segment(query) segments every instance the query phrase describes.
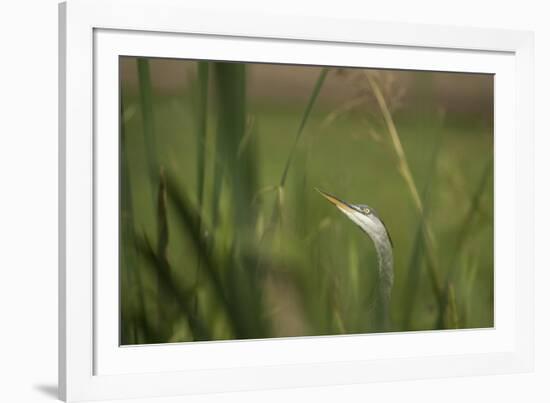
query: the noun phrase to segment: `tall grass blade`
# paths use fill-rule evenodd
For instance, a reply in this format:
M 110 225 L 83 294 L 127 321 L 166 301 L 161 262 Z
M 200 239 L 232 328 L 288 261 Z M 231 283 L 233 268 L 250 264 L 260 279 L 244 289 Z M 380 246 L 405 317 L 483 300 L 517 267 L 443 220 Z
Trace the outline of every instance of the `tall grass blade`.
M 255 216 L 252 202 L 257 184 L 257 173 L 256 154 L 254 148 L 249 144 L 239 157 L 239 146 L 246 133 L 246 66 L 241 63 L 226 63 L 216 62 L 213 66 L 215 77 L 217 104 L 217 126 L 216 153 L 223 166 L 223 172 L 216 171 L 216 175 L 225 175 L 232 198 L 232 211 L 236 227 L 242 230 L 252 228 Z
M 167 205 L 166 207 L 167 200 L 164 170 L 161 168 L 159 179 L 157 210 L 157 253 L 160 259 L 168 261 L 167 252 L 169 237 L 169 233 L 167 213 Z
M 470 322 L 473 291 L 475 282 L 479 269 L 479 253 L 480 252 L 476 251 L 470 262 L 467 267 L 465 282 L 464 288 L 464 307 L 463 311 L 464 321 L 464 326 L 468 326 Z
M 159 273 L 158 277 L 162 288 L 166 293 L 178 306 L 188 321 L 191 330 L 195 341 L 204 340 L 211 340 L 211 335 L 206 324 L 202 320 L 192 313 L 192 307 L 190 303 L 192 295 L 192 291 L 181 287 L 170 274 L 171 270 L 169 263 L 155 252 L 148 238 L 145 236 L 138 240 L 138 249 L 143 257 L 149 264 L 150 267 L 155 270 L 155 273 Z M 159 342 L 165 342 L 166 338 L 159 340 Z
M 409 329 L 415 305 L 422 265 L 425 253 L 423 238 L 423 230 L 430 208 L 430 196 L 434 186 L 433 181 L 440 149 L 442 142 L 441 134 L 436 141 L 436 143 L 432 151 L 428 165 L 427 174 L 422 195 L 421 202 L 424 207 L 422 211 L 418 215 L 418 222 L 413 244 L 411 255 L 408 265 L 406 280 L 401 303 L 403 307 L 402 326 L 403 331 Z
M 197 226 L 199 222 L 198 213 L 192 206 L 184 192 L 180 191 L 174 180 L 168 176 L 167 179 L 167 194 L 169 199 L 172 203 L 176 217 L 176 221 L 192 243 L 194 250 L 200 258 L 202 263 L 204 278 L 212 288 L 216 299 L 225 313 L 233 328 L 234 332 L 238 335 L 242 318 L 239 317 L 238 312 L 232 301 L 228 299 L 227 291 L 223 279 L 218 270 L 218 267 L 222 266 L 221 259 L 214 255 L 210 246 L 206 241 L 204 237 L 200 236 Z
M 253 269 L 256 261 L 256 256 L 238 251 L 235 244 L 234 248 L 229 255 L 234 257 L 230 262 L 230 266 L 225 270 L 223 280 L 226 285 L 227 295 L 227 300 L 230 306 L 237 338 L 261 338 L 269 335 L 267 322 L 264 317 L 263 284 L 265 276 L 255 272 Z
M 209 62 L 202 61 L 197 63 L 198 80 L 197 97 L 197 127 L 196 131 L 197 155 L 197 191 L 199 206 L 202 209 L 204 193 L 206 162 L 207 129 L 208 115 L 208 101 L 209 79 Z
M 478 184 L 474 192 L 471 197 L 471 201 L 470 206 L 460 226 L 456 240 L 455 247 L 450 259 L 450 268 L 445 279 L 447 284 L 451 282 L 456 272 L 458 257 L 469 235 L 473 228 L 473 224 L 479 212 L 481 199 L 488 187 L 487 185 L 491 176 L 493 164 L 492 157 L 486 164 L 480 176 Z
M 124 95 L 121 90 L 120 103 L 120 144 L 120 167 L 121 171 L 120 178 L 121 185 L 120 206 L 121 210 L 120 221 L 120 238 L 119 242 L 121 246 L 120 262 L 121 278 L 123 282 L 121 286 L 126 292 L 121 294 L 122 315 L 132 314 L 132 320 L 128 321 L 133 327 L 132 337 L 127 333 L 121 332 L 121 344 L 136 344 L 140 342 L 140 332 L 144 332 L 145 342 L 154 338 L 153 331 L 148 322 L 145 307 L 144 295 L 139 262 L 136 255 L 135 231 L 131 181 L 126 150 L 126 121 L 122 118 L 124 110 Z M 126 317 L 121 317 L 121 324 L 124 325 L 127 321 Z M 128 295 L 128 299 L 123 299 L 124 294 Z M 131 307 L 129 301 L 136 305 Z M 134 313 L 131 308 L 138 309 Z
M 255 319 L 251 313 L 260 302 L 251 292 L 253 288 L 252 283 L 256 274 L 245 257 L 245 247 L 254 231 L 257 213 L 256 206 L 253 202 L 257 189 L 258 164 L 254 136 L 247 137 L 247 90 L 246 65 L 241 63 L 229 63 L 215 62 L 213 66 L 217 111 L 216 157 L 221 166 L 215 170 L 214 182 L 217 187 L 223 175 L 224 185 L 228 185 L 224 193 L 231 196 L 226 200 L 232 228 L 226 239 L 230 249 L 229 254 L 218 263 L 224 268 L 222 281 L 225 285 L 223 299 L 237 338 L 244 338 L 258 330 L 251 324 Z M 218 204 L 220 196 L 213 202 Z M 249 307 L 249 313 L 244 307 Z
M 295 136 L 294 142 L 289 154 L 282 174 L 281 179 L 279 184 L 282 189 L 285 185 L 288 174 L 289 169 L 293 160 L 298 145 L 302 136 L 303 131 L 309 118 L 311 112 L 316 102 L 328 72 L 328 68 L 322 68 L 314 87 L 303 115 L 299 126 Z
M 196 140 L 197 146 L 197 188 L 199 216 L 199 221 L 198 226 L 199 236 L 202 236 L 202 217 L 204 213 L 204 201 L 205 179 L 206 163 L 207 141 L 208 105 L 209 79 L 209 62 L 199 61 L 197 64 L 197 82 L 198 86 L 196 95 L 197 101 L 197 109 L 196 113 L 197 117 Z M 200 276 L 202 261 L 198 256 L 195 278 L 195 283 L 194 288 L 195 292 L 193 304 L 193 314 L 197 314 L 198 308 L 198 291 L 200 280 Z
M 295 157 L 296 152 L 312 110 L 321 91 L 328 72 L 328 68 L 322 68 L 311 93 L 296 133 L 293 144 L 290 150 L 279 182 L 279 186 L 276 189 L 276 196 L 271 218 L 270 223 L 267 228 L 267 232 L 274 230 L 280 217 L 281 212 L 284 199 L 284 189 L 290 167 Z
M 456 299 L 455 289 L 453 285 L 449 285 L 449 307 L 450 313 L 449 311 L 450 321 L 449 319 L 450 328 L 456 329 L 460 328 L 458 312 L 457 308 Z
M 481 199 L 486 189 L 492 171 L 493 163 L 492 158 L 486 163 L 475 191 L 472 196 L 470 206 L 459 229 L 454 250 L 449 261 L 449 268 L 445 280 L 445 287 L 442 296 L 442 303 L 445 309 L 439 316 L 437 322 L 437 326 L 442 326 L 445 322 L 445 313 L 449 303 L 451 283 L 455 275 L 458 265 L 458 257 L 467 239 L 479 210 Z
M 153 206 L 156 206 L 154 193 L 155 194 L 158 184 L 159 167 L 157 149 L 155 137 L 155 126 L 151 77 L 149 60 L 145 58 L 138 58 L 137 61 L 140 101 L 142 115 L 145 152 L 147 159 L 148 172 L 151 195 L 153 200 Z
M 159 182 L 157 198 L 157 215 L 156 219 L 157 227 L 157 257 L 161 264 L 156 266 L 156 271 L 169 270 L 170 266 L 168 262 L 168 252 L 169 233 L 167 213 L 167 200 L 165 181 L 163 168 L 160 170 Z M 168 315 L 168 306 L 173 304 L 173 298 L 165 298 L 165 288 L 163 284 L 163 275 L 171 276 L 170 272 L 166 273 L 157 273 L 157 289 L 159 293 L 157 297 L 159 302 L 157 309 L 157 316 L 159 323 L 159 331 L 162 335 L 160 340 L 165 340 L 169 338 L 170 330 L 167 326 L 170 322 Z
M 289 152 L 278 186 L 275 186 L 270 189 L 275 191 L 275 198 L 271 216 L 268 220 L 267 224 L 263 229 L 261 233 L 257 248 L 257 254 L 253 268 L 253 274 L 266 274 L 266 269 L 269 265 L 269 259 L 267 251 L 268 247 L 273 246 L 273 240 L 274 236 L 284 203 L 284 188 L 289 170 L 292 163 L 299 143 L 313 108 L 316 102 L 329 69 L 323 68 L 320 73 L 313 88 L 296 133 L 292 147 Z M 303 281 L 298 280 L 298 287 L 305 291 L 310 289 L 304 285 Z M 322 308 L 316 303 L 314 308 L 309 308 L 316 314 Z M 321 323 L 321 327 L 325 328 L 328 326 L 321 320 L 315 321 Z M 303 302 L 307 304 L 307 299 L 303 297 Z M 295 273 L 296 277 L 300 278 L 299 273 Z
M 155 194 L 158 188 L 159 163 L 158 158 L 155 135 L 155 127 L 152 88 L 149 60 L 145 58 L 137 58 L 137 64 L 141 110 L 142 114 L 144 143 L 145 153 L 147 161 L 150 192 L 152 203 L 152 208 L 156 210 L 157 202 Z M 163 309 L 162 304 L 161 289 L 157 287 L 157 310 L 159 313 Z M 157 317 L 157 328 L 159 329 L 164 325 L 161 321 L 161 317 Z M 157 283 L 160 284 L 160 279 L 157 279 Z

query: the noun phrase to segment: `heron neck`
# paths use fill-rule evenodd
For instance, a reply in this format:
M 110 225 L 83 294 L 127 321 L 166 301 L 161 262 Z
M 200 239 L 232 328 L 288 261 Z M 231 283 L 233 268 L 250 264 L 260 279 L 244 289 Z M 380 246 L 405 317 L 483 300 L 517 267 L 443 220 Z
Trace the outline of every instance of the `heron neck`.
M 378 234 L 370 235 L 373 241 L 376 250 L 378 261 L 379 289 L 379 299 L 378 322 L 380 325 L 380 330 L 383 331 L 389 330 L 390 326 L 390 309 L 391 293 L 393 285 L 393 279 L 394 275 L 393 270 L 393 250 L 387 234 L 383 233 L 384 234 Z

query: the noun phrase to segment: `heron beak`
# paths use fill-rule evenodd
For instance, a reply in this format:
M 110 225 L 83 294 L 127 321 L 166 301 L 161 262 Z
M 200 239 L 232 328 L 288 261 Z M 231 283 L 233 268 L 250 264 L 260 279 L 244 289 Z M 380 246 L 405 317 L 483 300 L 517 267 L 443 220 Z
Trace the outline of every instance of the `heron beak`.
M 314 189 L 318 192 L 325 198 L 337 207 L 343 211 L 346 211 L 351 212 L 357 210 L 351 205 L 341 200 L 334 196 L 320 190 L 320 189 L 316 188 Z

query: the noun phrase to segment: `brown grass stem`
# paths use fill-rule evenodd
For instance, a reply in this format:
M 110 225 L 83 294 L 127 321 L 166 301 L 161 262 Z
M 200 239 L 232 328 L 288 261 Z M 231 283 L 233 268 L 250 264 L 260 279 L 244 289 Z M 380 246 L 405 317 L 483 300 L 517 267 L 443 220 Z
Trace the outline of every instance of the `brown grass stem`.
M 373 77 L 367 71 L 366 75 L 371 88 L 383 117 L 396 157 L 398 165 L 398 171 L 405 181 L 415 207 L 419 215 L 422 219 L 422 229 L 423 237 L 427 259 L 427 265 L 434 293 L 439 303 L 441 309 L 443 309 L 442 302 L 443 293 L 440 275 L 437 268 L 438 267 L 434 237 L 424 213 L 424 207 L 412 174 L 400 137 L 390 110 L 379 85 Z

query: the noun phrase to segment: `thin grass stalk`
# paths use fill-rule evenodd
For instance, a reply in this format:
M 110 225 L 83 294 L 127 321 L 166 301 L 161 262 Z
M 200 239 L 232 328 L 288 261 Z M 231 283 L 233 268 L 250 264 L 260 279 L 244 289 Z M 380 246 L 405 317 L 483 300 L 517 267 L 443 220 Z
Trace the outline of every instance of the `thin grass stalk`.
M 197 152 L 197 184 L 198 206 L 199 211 L 197 228 L 199 232 L 199 236 L 202 236 L 203 230 L 202 218 L 204 213 L 204 194 L 205 182 L 206 160 L 207 132 L 208 106 L 209 72 L 209 62 L 197 62 L 198 81 L 197 96 L 198 101 L 197 114 L 197 128 L 196 132 Z M 197 316 L 198 310 L 198 291 L 200 280 L 200 275 L 202 262 L 200 255 L 197 258 L 197 265 L 195 277 L 193 308 L 193 314 Z
M 156 141 L 155 136 L 155 126 L 152 88 L 150 68 L 149 60 L 145 58 L 137 58 L 137 63 L 141 110 L 142 114 L 144 143 L 145 153 L 147 161 L 150 192 L 152 203 L 152 208 L 156 210 L 157 206 L 157 199 L 155 195 L 159 186 L 159 166 Z M 161 289 L 157 286 L 157 310 L 159 313 L 163 310 L 162 304 Z M 159 331 L 163 324 L 161 321 L 161 316 L 158 316 L 157 327 Z M 157 284 L 160 284 L 160 278 L 157 278 Z
M 157 253 L 160 258 L 167 261 L 168 259 L 167 252 L 168 248 L 169 236 L 168 220 L 167 215 L 167 200 L 164 170 L 161 167 L 159 181 L 157 212 Z
M 294 142 L 286 162 L 281 178 L 279 185 L 282 189 L 284 187 L 288 174 L 289 169 L 292 163 L 296 150 L 301 138 L 310 114 L 321 90 L 328 72 L 328 68 L 322 68 L 314 87 L 303 115 L 295 137 Z
M 328 68 L 322 68 L 311 93 L 296 133 L 293 144 L 291 148 L 280 179 L 279 185 L 276 189 L 276 196 L 270 224 L 267 230 L 274 228 L 278 220 L 284 198 L 284 188 L 290 167 L 294 159 L 296 151 L 301 139 L 306 125 L 309 119 L 311 113 L 320 93 L 326 78 L 328 72 Z
M 218 158 L 214 158 L 213 165 L 214 163 L 213 176 L 211 207 L 212 229 L 214 231 L 217 229 L 219 221 L 219 213 L 220 215 L 219 206 L 220 200 L 223 189 L 223 174 L 224 172 L 222 164 L 218 162 Z M 220 153 L 219 149 L 222 146 L 216 141 L 215 148 L 215 155 Z M 213 232 L 213 237 L 211 241 L 212 247 L 215 241 L 215 232 Z
M 176 220 L 189 238 L 193 245 L 194 250 L 200 255 L 203 269 L 204 278 L 211 286 L 215 296 L 227 317 L 234 332 L 239 339 L 244 336 L 239 333 L 241 318 L 238 311 L 231 300 L 228 297 L 223 279 L 217 269 L 222 265 L 219 258 L 212 253 L 211 243 L 207 243 L 205 238 L 199 235 L 197 225 L 199 221 L 197 216 L 198 212 L 192 206 L 185 193 L 180 191 L 173 178 L 167 176 L 167 194 L 173 205 Z
M 208 110 L 209 67 L 209 62 L 197 62 L 198 78 L 198 87 L 197 96 L 198 100 L 197 119 L 197 128 L 196 132 L 197 140 L 197 190 L 199 207 L 202 211 L 202 206 L 204 198 L 204 191 L 206 163 L 207 128 Z
M 421 213 L 423 209 L 423 205 L 411 171 L 408 162 L 406 155 L 404 150 L 396 127 L 391 113 L 385 99 L 379 86 L 375 79 L 371 75 L 367 73 L 367 77 L 384 119 L 397 159 L 399 172 L 405 181 L 411 195 L 414 204 L 418 211 Z M 432 234 L 429 238 L 433 239 Z
M 252 203 L 257 183 L 257 173 L 256 154 L 249 144 L 239 157 L 239 146 L 246 133 L 246 65 L 241 63 L 222 63 L 218 62 L 214 64 L 217 105 L 217 125 L 216 152 L 220 161 L 222 161 L 224 172 L 216 172 L 219 176 L 225 174 L 232 199 L 232 212 L 234 220 L 234 225 L 243 230 L 252 228 L 255 216 Z
M 449 288 L 449 306 L 450 324 L 451 328 L 456 329 L 460 328 L 459 319 L 456 301 L 456 296 L 455 289 L 453 285 L 451 285 L 447 288 Z
M 279 185 L 272 188 L 276 193 L 273 207 L 270 219 L 260 237 L 259 246 L 260 251 L 256 265 L 256 271 L 259 270 L 264 258 L 263 248 L 264 248 L 267 240 L 273 232 L 277 225 L 284 200 L 284 188 L 289 170 L 294 158 L 295 153 L 312 110 L 322 89 L 328 70 L 327 68 L 323 68 L 318 77 L 311 93 L 296 133 L 293 145 L 290 151 L 282 173 Z
M 472 228 L 472 225 L 476 217 L 479 210 L 479 205 L 487 185 L 492 169 L 492 158 L 486 163 L 475 191 L 471 199 L 472 201 L 461 225 L 457 238 L 455 248 L 449 263 L 449 268 L 445 280 L 445 285 L 442 296 L 442 302 L 445 309 L 449 303 L 451 283 L 453 279 L 458 266 L 458 256 L 463 247 Z M 437 325 L 441 325 L 445 320 L 441 313 L 437 321 Z
M 120 291 L 131 292 L 133 298 L 137 304 L 137 314 L 134 315 L 133 320 L 134 336 L 132 340 L 125 339 L 121 334 L 121 344 L 138 344 L 140 330 L 145 337 L 146 341 L 150 341 L 153 337 L 152 330 L 147 323 L 148 319 L 146 314 L 144 293 L 139 264 L 135 252 L 136 243 L 135 236 L 134 213 L 132 199 L 132 191 L 129 165 L 127 155 L 125 122 L 123 117 L 124 113 L 124 96 L 121 90 L 120 101 L 120 140 L 121 198 L 121 221 L 120 242 L 123 247 L 121 247 L 121 270 L 128 274 L 131 281 L 129 287 Z
M 155 139 L 155 126 L 152 87 L 149 60 L 145 58 L 138 58 L 137 61 L 140 101 L 142 115 L 143 127 L 144 145 L 147 162 L 150 189 L 152 200 L 152 207 L 156 206 L 155 193 L 158 188 L 158 183 L 159 167 L 156 140 Z
M 293 197 L 295 206 L 306 206 L 309 198 L 311 186 L 308 185 L 308 167 L 314 136 L 307 136 L 304 141 L 305 144 L 304 151 L 299 154 L 295 159 L 294 166 L 298 165 L 299 169 L 296 171 L 300 173 L 296 175 L 292 197 Z M 293 221 L 293 225 L 298 236 L 302 238 L 306 237 L 309 226 L 308 221 L 310 217 L 309 211 L 305 210 L 294 211 Z
M 397 158 L 398 166 L 398 171 L 403 178 L 406 184 L 418 214 L 424 218 L 424 207 L 418 191 L 404 150 L 395 124 L 391 113 L 378 83 L 368 72 L 366 75 L 369 83 L 382 114 Z M 426 260 L 433 291 L 438 301 L 440 311 L 444 309 L 442 300 L 443 296 L 442 284 L 438 270 L 438 267 L 434 237 L 427 221 L 422 219 L 422 231 L 427 260 Z
M 478 214 L 481 200 L 487 188 L 487 184 L 489 180 L 492 170 L 493 162 L 491 158 L 486 164 L 482 172 L 477 186 L 471 198 L 470 206 L 462 222 L 456 241 L 453 254 L 450 260 L 450 269 L 447 273 L 446 280 L 447 285 L 452 281 L 456 271 L 458 256 L 465 244 L 469 234 L 472 229 L 474 221 Z
M 124 151 L 125 138 L 124 133 L 124 108 L 121 94 L 119 102 L 119 128 L 121 148 L 120 155 L 120 179 L 121 183 L 120 194 L 120 208 L 121 212 L 120 217 L 119 243 L 121 252 L 119 256 L 119 266 L 121 282 L 120 288 L 121 292 L 119 297 L 120 309 L 120 319 L 121 323 L 120 332 L 120 344 L 135 344 L 138 332 L 137 316 L 132 311 L 132 305 L 133 299 L 138 297 L 132 294 L 137 290 L 136 284 L 132 275 L 132 271 L 135 270 L 135 259 L 132 259 L 130 251 L 126 245 L 132 245 L 128 235 L 132 232 L 129 227 L 128 206 L 129 202 L 128 199 L 130 195 L 126 192 L 128 184 L 124 177 L 127 172 Z M 130 337 L 130 327 L 134 331 Z
M 262 309 L 263 301 L 257 290 L 257 273 L 250 259 L 246 257 L 249 241 L 254 231 L 257 214 L 257 206 L 253 202 L 257 188 L 260 165 L 257 160 L 255 137 L 250 134 L 247 115 L 247 66 L 242 63 L 222 63 L 216 62 L 213 67 L 217 106 L 217 124 L 216 153 L 224 172 L 218 172 L 227 186 L 228 204 L 230 215 L 229 221 L 233 228 L 226 239 L 229 252 L 220 263 L 226 292 L 224 296 L 233 322 L 237 338 L 258 337 L 256 330 L 260 325 L 258 320 L 259 315 L 250 314 L 252 310 Z
M 156 267 L 157 271 L 165 270 L 169 270 L 170 266 L 168 262 L 168 254 L 169 232 L 167 213 L 167 198 L 164 171 L 161 167 L 159 178 L 159 185 L 157 199 L 157 255 L 161 265 Z M 170 330 L 165 327 L 171 322 L 168 320 L 167 309 L 173 302 L 173 298 L 168 298 L 162 299 L 165 295 L 165 288 L 162 281 L 162 275 L 171 276 L 170 272 L 166 273 L 161 273 L 157 275 L 157 289 L 159 293 L 158 298 L 158 311 L 157 313 L 160 325 L 159 328 L 160 335 L 159 342 L 163 342 L 168 338 Z
M 174 280 L 170 274 L 171 270 L 169 262 L 159 256 L 154 250 L 149 239 L 144 235 L 142 239 L 138 239 L 138 249 L 149 264 L 159 275 L 160 282 L 163 290 L 173 299 L 187 320 L 195 341 L 202 341 L 211 340 L 211 334 L 206 324 L 199 318 L 192 314 L 192 308 L 188 301 L 191 295 L 191 291 L 181 287 Z M 166 342 L 166 339 L 160 339 L 159 342 Z
M 470 263 L 467 267 L 466 278 L 465 282 L 466 284 L 464 288 L 465 289 L 464 304 L 464 326 L 468 326 L 470 320 L 471 314 L 471 309 L 472 291 L 474 287 L 475 279 L 477 275 L 479 268 L 479 251 L 476 251 Z
M 329 69 L 323 68 L 320 73 L 313 88 L 296 133 L 293 144 L 286 161 L 278 186 L 274 186 L 268 189 L 275 191 L 275 198 L 271 216 L 266 225 L 261 232 L 258 249 L 259 249 L 256 260 L 254 273 L 259 273 L 263 271 L 262 269 L 265 265 L 267 257 L 265 251 L 266 247 L 272 244 L 273 235 L 278 222 L 284 201 L 284 188 L 290 167 L 294 159 L 295 154 L 310 116 L 321 90 Z M 326 328 L 323 323 L 320 328 Z
M 413 245 L 411 256 L 408 264 L 407 277 L 403 294 L 402 303 L 404 310 L 402 322 L 402 329 L 405 330 L 409 328 L 412 317 L 417 290 L 422 264 L 422 260 L 425 254 L 423 238 L 423 223 L 426 219 L 429 213 L 431 200 L 430 196 L 434 186 L 433 182 L 437 164 L 437 161 L 442 142 L 442 136 L 439 135 L 436 143 L 433 148 L 428 165 L 426 179 L 423 190 L 421 202 L 424 207 L 422 215 L 418 214 L 418 222 Z

